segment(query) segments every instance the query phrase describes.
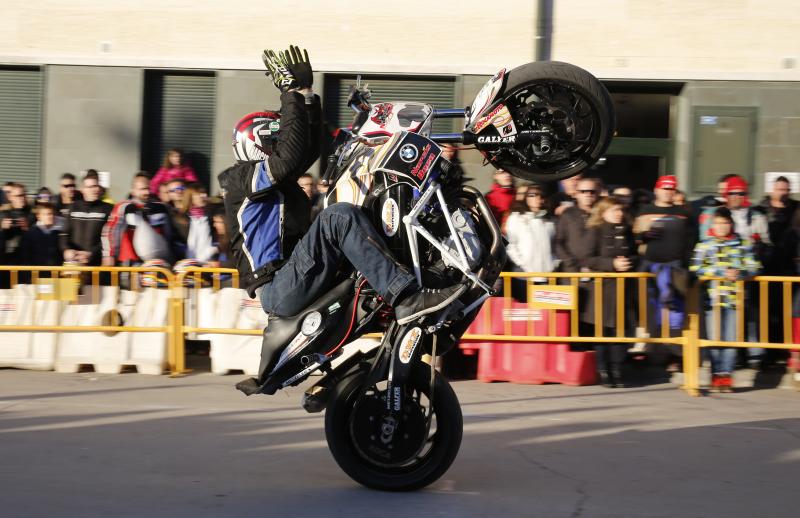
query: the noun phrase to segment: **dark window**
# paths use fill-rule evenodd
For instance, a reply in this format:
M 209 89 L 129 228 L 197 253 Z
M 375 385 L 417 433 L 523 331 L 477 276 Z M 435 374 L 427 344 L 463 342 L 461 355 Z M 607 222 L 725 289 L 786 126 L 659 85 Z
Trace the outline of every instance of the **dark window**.
M 213 152 L 213 139 L 215 112 L 216 78 L 212 72 L 194 72 L 188 73 L 169 71 L 147 71 L 145 77 L 144 106 L 141 159 L 142 167 L 149 172 L 154 173 L 161 167 L 166 152 L 171 148 L 180 148 L 184 151 L 186 161 L 193 167 L 201 181 L 208 187 L 210 175 L 210 158 Z

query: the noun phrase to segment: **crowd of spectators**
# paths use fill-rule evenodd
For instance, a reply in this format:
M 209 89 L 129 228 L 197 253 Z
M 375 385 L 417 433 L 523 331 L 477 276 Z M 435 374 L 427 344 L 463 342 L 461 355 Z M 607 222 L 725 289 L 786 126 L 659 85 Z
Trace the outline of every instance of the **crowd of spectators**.
M 771 192 L 758 204 L 750 200 L 748 183 L 738 175 L 724 175 L 719 181 L 717 193 L 688 203 L 673 175 L 660 176 L 651 191 L 620 185 L 606 186 L 597 178 L 579 175 L 562 181 L 556 193 L 538 184 L 518 184 L 507 171 L 497 170 L 486 198 L 508 241 L 508 270 L 520 272 L 650 272 L 656 277 L 648 286 L 648 329 L 635 329 L 638 290 L 632 282 L 626 285 L 624 335 L 632 332 L 659 335 L 665 327 L 674 337 L 684 329 L 689 288 L 697 275 L 711 275 L 725 280 L 710 283 L 702 295 L 702 308 L 719 307 L 718 317 L 707 311 L 705 336 L 728 341 L 735 337 L 735 281 L 757 274 L 797 275 L 800 237 L 800 206 L 790 196 L 790 181 L 782 176 L 774 182 Z M 129 196 L 116 203 L 108 197 L 96 170 L 61 175 L 57 195 L 45 186 L 30 195 L 20 183 L 6 182 L 0 194 L 0 264 L 47 266 L 73 265 L 102 266 L 175 265 L 188 260 L 193 265 L 228 266 L 229 246 L 222 200 L 210 196 L 178 149 L 170 149 L 155 176 L 140 171 L 132 181 Z M 594 283 L 583 277 L 579 281 L 580 332 L 591 337 L 599 324 L 605 336 L 618 335 L 615 280 L 603 280 L 602 297 L 595 297 Z M 606 386 L 623 386 L 621 365 L 627 354 L 624 345 L 596 345 L 599 375 Z M 730 376 L 737 360 L 736 350 L 711 349 L 713 384 L 718 390 L 730 390 Z M 327 187 L 307 173 L 297 181 L 310 200 L 312 220 L 321 211 Z M 770 311 L 769 340 L 781 341 L 783 325 L 781 311 Z M 756 369 L 764 366 L 765 350 L 751 347 L 744 361 Z M 746 340 L 756 341 L 758 324 L 755 311 L 746 312 Z M 511 296 L 524 301 L 527 295 L 526 280 L 513 279 Z M 780 286 L 769 291 L 770 308 L 782 307 Z M 667 350 L 672 368 L 681 360 L 679 347 Z M 747 290 L 747 305 L 758 305 L 759 292 Z M 602 322 L 595 321 L 597 303 L 603 306 Z M 546 282 L 540 276 L 530 282 Z
M 60 178 L 58 195 L 45 186 L 31 194 L 23 184 L 6 182 L 0 195 L 0 264 L 11 265 L 44 266 L 76 265 L 83 266 L 138 266 L 143 264 L 170 266 L 190 260 L 192 265 L 229 266 L 230 249 L 226 228 L 224 207 L 219 197 L 211 197 L 189 164 L 184 163 L 182 150 L 170 148 L 165 157 L 163 166 L 153 175 L 143 171 L 133 178 L 127 198 L 117 202 L 109 198 L 96 170 L 90 169 L 79 174 L 65 173 Z M 328 188 L 307 174 L 300 177 L 298 183 L 311 200 L 312 219 L 323 209 L 323 197 Z
M 548 194 L 544 185 L 518 184 L 506 171 L 498 170 L 486 197 L 508 241 L 508 271 L 553 272 L 650 272 L 655 279 L 648 282 L 648 328 L 636 329 L 638 303 L 636 284 L 626 281 L 624 308 L 626 328 L 619 334 L 660 336 L 665 328 L 673 336 L 679 336 L 686 324 L 687 303 L 697 302 L 704 313 L 703 335 L 709 339 L 730 341 L 736 339 L 736 281 L 756 275 L 798 275 L 800 212 L 797 202 L 790 197 L 790 181 L 780 176 L 773 184 L 771 192 L 759 203 L 750 200 L 748 182 L 737 174 L 720 177 L 717 194 L 688 203 L 674 175 L 659 176 L 651 192 L 622 185 L 605 186 L 600 179 L 581 175 L 561 181 L 557 192 Z M 615 279 L 603 280 L 602 296 L 595 297 L 595 281 L 581 276 L 579 283 L 579 310 L 581 335 L 595 336 L 595 304 L 601 304 L 603 336 L 618 336 Z M 599 377 L 606 387 L 624 386 L 621 364 L 626 358 L 627 345 L 595 345 Z M 738 359 L 736 349 L 709 348 L 713 390 L 731 391 L 731 375 Z M 780 359 L 781 352 L 768 356 L 762 348 L 749 348 L 740 363 L 760 370 Z M 770 311 L 769 339 L 782 342 L 782 311 Z M 746 341 L 757 341 L 758 313 L 751 309 L 746 312 Z M 663 361 L 671 371 L 680 367 L 680 347 L 665 347 Z M 699 301 L 686 301 L 698 276 L 720 277 L 720 281 L 703 283 Z M 757 309 L 759 293 L 748 285 L 745 295 L 746 307 Z M 780 285 L 770 290 L 771 308 L 782 308 Z M 528 290 L 517 281 L 512 283 L 512 296 L 524 301 Z M 540 278 L 530 282 L 545 282 Z
M 77 265 L 84 266 L 136 266 L 151 260 L 170 266 L 184 259 L 191 259 L 205 265 L 217 266 L 227 261 L 228 248 L 221 200 L 209 200 L 207 191 L 189 165 L 185 164 L 180 149 L 171 149 L 166 155 L 164 165 L 154 176 L 141 171 L 133 178 L 129 195 L 117 203 L 109 198 L 97 171 L 90 169 L 79 174 L 65 173 L 60 178 L 58 195 L 43 186 L 31 197 L 23 184 L 8 182 L 4 185 L 0 209 L 0 264 L 43 266 Z

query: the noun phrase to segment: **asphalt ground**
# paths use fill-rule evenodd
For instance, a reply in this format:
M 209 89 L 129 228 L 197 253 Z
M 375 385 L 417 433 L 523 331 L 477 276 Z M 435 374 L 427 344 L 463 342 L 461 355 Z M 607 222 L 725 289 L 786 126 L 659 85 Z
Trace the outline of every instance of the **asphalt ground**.
M 144 516 L 205 517 L 249 516 L 468 517 L 779 517 L 800 515 L 800 393 L 784 389 L 756 390 L 693 399 L 668 382 L 616 390 L 599 387 L 534 386 L 454 381 L 465 418 L 464 440 L 457 460 L 443 478 L 425 490 L 406 494 L 383 493 L 361 488 L 338 469 L 325 444 L 322 414 L 307 415 L 298 405 L 302 386 L 271 396 L 244 397 L 232 388 L 241 376 L 192 375 L 181 378 L 140 375 L 63 374 L 0 369 L 0 517 Z

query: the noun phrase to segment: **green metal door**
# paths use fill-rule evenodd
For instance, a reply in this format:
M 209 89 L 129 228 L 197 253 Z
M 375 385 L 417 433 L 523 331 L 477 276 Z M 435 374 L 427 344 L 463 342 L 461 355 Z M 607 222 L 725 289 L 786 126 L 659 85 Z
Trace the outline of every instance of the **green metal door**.
M 752 185 L 754 180 L 755 150 L 757 123 L 757 107 L 696 107 L 693 112 L 693 125 L 691 182 L 694 194 L 705 193 L 715 193 L 719 176 L 730 173 L 737 174 L 745 178 Z

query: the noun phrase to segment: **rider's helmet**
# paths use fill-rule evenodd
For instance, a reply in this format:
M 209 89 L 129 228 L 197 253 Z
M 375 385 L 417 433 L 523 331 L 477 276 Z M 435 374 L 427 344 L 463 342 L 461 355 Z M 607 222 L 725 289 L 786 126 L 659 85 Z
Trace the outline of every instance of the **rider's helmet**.
M 273 152 L 274 143 L 277 138 L 280 127 L 280 113 L 272 111 L 262 111 L 248 114 L 238 121 L 233 130 L 233 140 L 232 144 L 234 155 L 237 161 L 263 160 Z

